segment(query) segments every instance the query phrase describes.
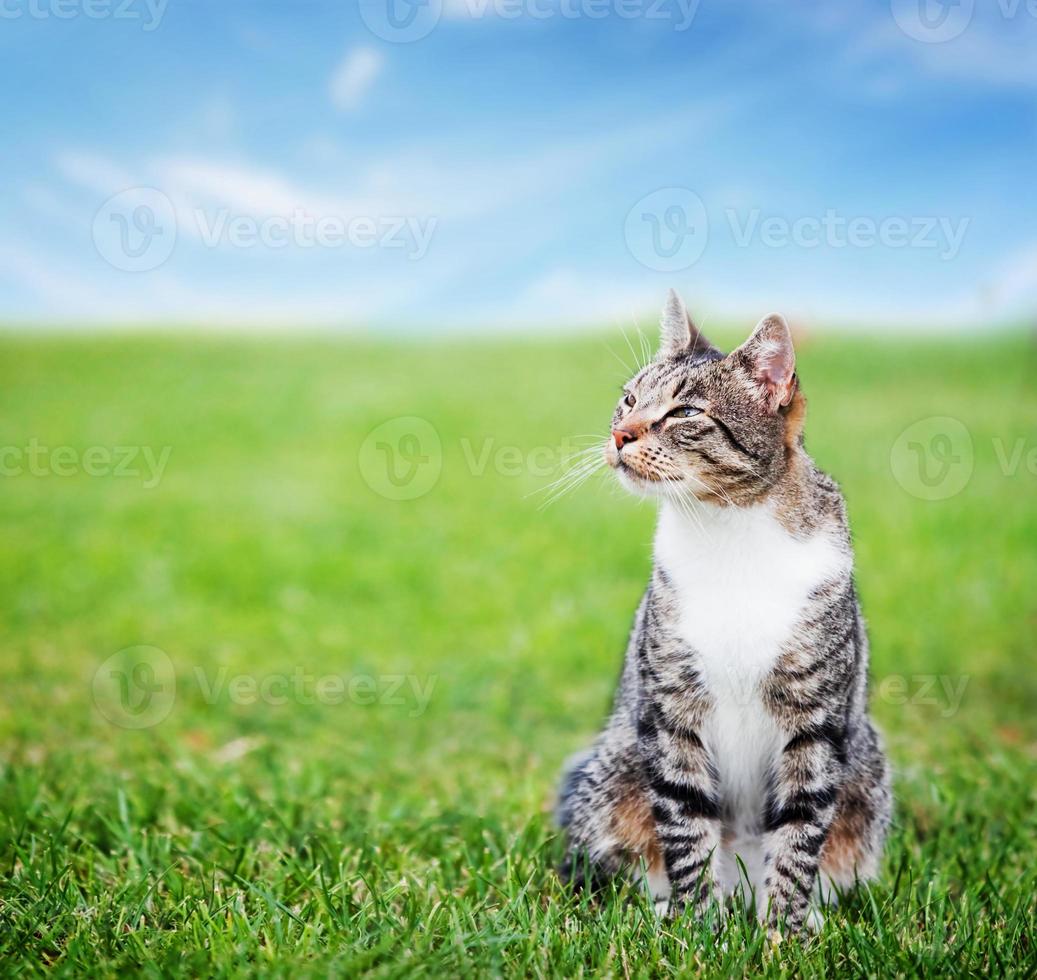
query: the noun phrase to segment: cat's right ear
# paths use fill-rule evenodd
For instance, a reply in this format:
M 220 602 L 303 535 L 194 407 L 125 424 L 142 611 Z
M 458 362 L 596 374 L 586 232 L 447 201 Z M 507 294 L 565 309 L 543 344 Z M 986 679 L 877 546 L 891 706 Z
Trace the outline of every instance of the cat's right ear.
M 764 317 L 758 324 L 750 338 L 729 356 L 740 362 L 759 385 L 769 411 L 773 413 L 790 404 L 797 390 L 797 382 L 795 370 L 795 354 L 792 336 L 788 324 L 781 315 L 775 313 Z
M 677 356 L 683 354 L 695 354 L 720 353 L 696 327 L 688 314 L 681 298 L 675 290 L 671 289 L 662 312 L 659 356 L 664 358 Z

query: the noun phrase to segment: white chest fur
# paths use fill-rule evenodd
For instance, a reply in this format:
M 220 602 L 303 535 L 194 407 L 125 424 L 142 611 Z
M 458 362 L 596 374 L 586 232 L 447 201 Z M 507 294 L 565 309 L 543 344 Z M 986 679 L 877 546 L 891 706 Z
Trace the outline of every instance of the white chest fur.
M 805 608 L 811 591 L 849 566 L 849 559 L 829 536 L 821 532 L 808 539 L 796 539 L 785 530 L 767 504 L 749 508 L 701 506 L 695 511 L 702 524 L 693 522 L 669 504 L 662 505 L 655 541 L 655 556 L 680 597 L 680 628 L 683 638 L 702 659 L 707 678 L 719 696 L 727 690 L 745 693 L 769 671 Z
M 760 699 L 760 685 L 785 647 L 805 609 L 812 589 L 848 568 L 850 559 L 830 536 L 821 532 L 808 539 L 795 539 L 782 526 L 768 505 L 745 508 L 697 507 L 698 524 L 665 502 L 661 509 L 655 541 L 655 558 L 679 595 L 679 633 L 696 656 L 696 665 L 716 704 L 701 734 L 720 776 L 722 801 L 731 823 L 728 829 L 736 837 L 757 832 L 767 772 L 781 750 L 782 734 Z

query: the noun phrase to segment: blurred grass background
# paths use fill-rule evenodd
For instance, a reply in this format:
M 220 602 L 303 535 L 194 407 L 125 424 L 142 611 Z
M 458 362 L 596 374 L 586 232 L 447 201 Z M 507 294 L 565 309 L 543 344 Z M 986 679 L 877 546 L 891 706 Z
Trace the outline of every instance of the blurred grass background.
M 553 479 L 530 469 L 560 456 L 568 436 L 605 432 L 630 353 L 619 335 L 563 339 L 451 341 L 196 336 L 6 337 L 0 339 L 0 446 L 172 447 L 156 487 L 127 476 L 0 476 L 0 644 L 0 952 L 5 972 L 92 968 L 100 972 L 544 972 L 786 969 L 955 972 L 962 969 L 1033 973 L 1037 602 L 1037 477 L 1026 460 L 1037 445 L 1037 352 L 1028 336 L 933 342 L 820 337 L 801 344 L 799 371 L 808 398 L 807 447 L 846 491 L 857 549 L 858 583 L 871 632 L 874 709 L 897 769 L 898 820 L 885 875 L 873 892 L 837 912 L 818 941 L 771 954 L 748 924 L 742 940 L 700 951 L 692 927 L 656 926 L 640 902 L 618 898 L 597 909 L 563 894 L 550 872 L 557 853 L 547 812 L 562 759 L 591 740 L 607 709 L 632 614 L 648 576 L 653 512 L 600 478 L 543 510 L 535 492 Z M 227 687 L 209 704 L 197 671 L 210 679 L 238 674 L 408 675 L 434 687 L 426 711 L 406 704 L 234 704 Z M 117 651 L 139 643 L 165 650 L 177 670 L 177 700 L 165 721 L 140 732 L 110 724 L 91 700 L 93 672 Z M 907 425 L 932 415 L 959 418 L 972 435 L 976 467 L 964 491 L 944 501 L 918 500 L 894 480 L 890 449 Z M 357 462 L 366 435 L 398 415 L 426 418 L 442 440 L 441 476 L 430 493 L 396 502 L 373 492 Z M 1024 451 L 1013 474 L 1000 461 L 1021 439 Z M 943 681 L 964 692 L 954 711 Z M 490 446 L 484 473 L 472 468 Z

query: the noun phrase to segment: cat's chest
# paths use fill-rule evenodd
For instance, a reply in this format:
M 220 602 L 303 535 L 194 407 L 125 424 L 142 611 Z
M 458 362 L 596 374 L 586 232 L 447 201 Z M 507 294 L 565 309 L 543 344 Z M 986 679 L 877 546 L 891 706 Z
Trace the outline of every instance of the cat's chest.
M 747 697 L 780 656 L 806 612 L 812 591 L 847 568 L 849 559 L 828 535 L 821 533 L 805 539 L 793 537 L 764 505 L 746 510 L 731 508 L 704 514 L 701 527 L 666 507 L 662 509 L 655 542 L 655 557 L 678 598 L 671 627 L 695 656 L 696 665 L 708 685 L 718 696 L 730 692 Z

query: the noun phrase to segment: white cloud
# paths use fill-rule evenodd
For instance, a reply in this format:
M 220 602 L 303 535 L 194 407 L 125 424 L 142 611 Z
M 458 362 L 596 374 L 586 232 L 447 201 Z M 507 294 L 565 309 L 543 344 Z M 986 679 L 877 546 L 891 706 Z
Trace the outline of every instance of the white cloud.
M 276 173 L 254 167 L 195 157 L 169 157 L 155 160 L 152 165 L 159 178 L 160 185 L 170 195 L 191 204 L 204 203 L 230 207 L 238 213 L 255 215 L 274 214 L 287 215 L 300 208 L 319 214 L 330 213 L 329 203 L 309 189 L 303 188 Z
M 497 150 L 473 152 L 463 134 L 398 150 L 389 158 L 356 159 L 345 180 L 314 181 L 287 169 L 273 169 L 244 158 L 163 154 L 147 159 L 110 158 L 101 153 L 68 147 L 54 158 L 55 171 L 64 179 L 27 189 L 25 203 L 38 213 L 67 218 L 64 224 L 88 235 L 92 217 L 102 201 L 128 187 L 153 186 L 168 196 L 177 215 L 178 245 L 171 264 L 140 278 L 107 271 L 86 237 L 55 244 L 57 255 L 40 254 L 30 268 L 21 268 L 23 283 L 39 294 L 41 304 L 63 318 L 169 320 L 336 322 L 366 320 L 401 326 L 447 291 L 457 296 L 500 260 L 496 250 L 471 244 L 495 240 L 490 218 L 513 215 L 530 202 L 553 201 L 596 170 L 615 166 L 618 160 L 669 145 L 688 124 L 702 129 L 715 121 L 716 106 L 647 120 L 619 131 L 573 135 L 542 146 L 532 159 Z M 201 232 L 199 212 L 205 214 L 208 228 L 223 208 L 233 217 L 292 216 L 297 210 L 316 217 L 409 217 L 437 220 L 437 250 L 419 263 L 400 265 L 398 251 L 348 253 L 349 263 L 329 274 L 326 251 L 295 253 L 236 250 L 222 237 L 218 249 L 200 253 L 197 243 L 208 241 Z M 565 271 L 546 276 L 526 288 L 516 317 L 533 323 L 552 315 L 554 328 L 568 321 L 615 315 L 629 320 L 630 311 L 657 305 L 655 293 L 641 282 L 585 284 Z M 512 223 L 505 251 L 530 256 L 539 249 L 543 232 L 538 224 Z M 285 270 L 285 259 L 314 270 L 306 288 L 300 289 Z M 242 292 L 245 263 L 268 272 L 268 281 Z M 74 307 L 59 300 L 61 283 L 78 286 Z M 466 310 L 453 309 L 450 320 L 471 322 Z M 498 322 L 502 316 L 499 302 L 483 322 Z
M 91 152 L 76 150 L 67 150 L 58 153 L 55 162 L 60 173 L 70 182 L 93 193 L 102 195 L 106 198 L 122 190 L 139 185 L 132 174 L 109 159 Z
M 329 83 L 330 98 L 334 106 L 341 111 L 352 111 L 359 107 L 374 82 L 381 73 L 384 66 L 384 57 L 380 51 L 370 47 L 363 46 L 351 48 L 335 69 Z
M 750 321 L 772 307 L 821 324 L 931 322 L 943 330 L 1025 304 L 1037 286 L 1037 241 L 1000 264 L 980 290 L 974 279 L 937 308 L 931 290 L 864 296 L 845 283 L 811 289 L 808 301 L 798 281 L 785 288 L 766 275 L 756 290 L 718 260 L 675 277 L 654 274 L 607 250 L 600 265 L 589 266 L 543 249 L 555 208 L 564 219 L 571 191 L 612 168 L 636 162 L 642 154 L 662 153 L 691 126 L 701 135 L 739 109 L 739 100 L 649 118 L 619 130 L 578 132 L 541 144 L 536 154 L 515 156 L 496 148 L 479 148 L 466 133 L 452 133 L 435 142 L 396 148 L 390 158 L 355 151 L 354 164 L 317 181 L 289 166 L 274 170 L 247 158 L 173 154 L 127 160 L 69 148 L 53 161 L 64 180 L 24 187 L 24 202 L 39 215 L 58 217 L 68 208 L 66 225 L 79 236 L 54 242 L 55 252 L 12 263 L 23 283 L 40 296 L 40 302 L 64 317 L 211 320 L 215 322 L 378 322 L 394 327 L 429 322 L 433 310 L 437 326 L 555 328 L 573 325 L 646 322 L 671 284 L 683 288 L 699 314 Z M 208 229 L 223 208 L 233 217 L 291 216 L 298 210 L 315 217 L 412 217 L 437 220 L 436 245 L 420 263 L 405 263 L 391 250 L 283 252 L 235 249 L 228 239 L 202 236 L 198 214 L 205 214 Z M 133 185 L 160 188 L 173 202 L 180 232 L 176 254 L 167 266 L 139 278 L 106 272 L 89 241 L 90 219 L 102 200 Z M 492 301 L 480 285 L 508 262 L 540 272 L 507 284 Z M 767 189 L 727 184 L 712 196 L 734 202 L 759 201 Z M 70 292 L 59 284 L 74 285 L 74 301 L 64 302 Z M 202 252 L 199 241 L 219 246 Z
M 251 328 L 260 327 L 280 328 L 362 326 L 385 314 L 385 298 L 399 282 L 393 275 L 369 276 L 346 287 L 329 286 L 319 291 L 287 295 L 273 282 L 266 286 L 203 285 L 193 278 L 188 282 L 167 269 L 156 270 L 142 278 L 108 269 L 101 263 L 84 270 L 76 258 L 68 259 L 51 251 L 44 253 L 23 241 L 0 240 L 0 284 L 6 281 L 36 293 L 44 304 L 32 318 L 42 326 L 127 324 L 139 329 L 166 324 Z
M 911 36 L 900 27 L 888 1 L 881 5 L 865 0 L 823 6 L 812 3 L 775 4 L 766 0 L 756 0 L 754 7 L 757 16 L 770 18 L 768 26 L 778 38 L 786 37 L 790 25 L 798 35 L 808 32 L 828 41 L 839 63 L 840 79 L 850 66 L 864 71 L 852 73 L 852 81 L 874 97 L 887 98 L 917 84 L 917 75 L 1008 88 L 1031 89 L 1037 86 L 1037 62 L 1032 53 L 1037 37 L 1037 19 L 1030 12 L 1026 0 L 1002 0 L 959 4 L 957 8 L 967 19 L 959 34 L 941 42 L 928 43 Z M 892 8 L 908 12 L 915 0 L 892 0 Z
M 55 261 L 52 255 L 41 255 L 23 241 L 1 240 L 0 245 L 0 274 L 5 279 L 20 286 L 24 286 L 46 297 L 53 308 L 60 314 L 82 313 L 83 309 L 93 309 L 105 300 L 105 291 L 87 279 L 70 272 Z
M 505 209 L 564 195 L 569 187 L 584 180 L 592 169 L 608 168 L 629 157 L 664 149 L 692 126 L 701 134 L 732 110 L 732 104 L 712 104 L 648 119 L 623 129 L 579 135 L 541 145 L 536 153 L 517 157 L 508 151 L 470 152 L 465 143 L 422 144 L 396 150 L 391 158 L 354 159 L 346 186 L 340 181 L 322 186 L 248 161 L 197 155 L 160 155 L 128 166 L 97 153 L 74 149 L 62 150 L 55 158 L 56 168 L 69 183 L 90 193 L 93 209 L 110 196 L 133 186 L 157 187 L 171 199 L 181 220 L 189 217 L 194 208 L 228 207 L 235 214 L 258 216 L 291 216 L 297 209 L 315 216 L 432 216 L 453 222 L 482 220 Z
M 466 324 L 492 325 L 501 328 L 521 327 L 525 330 L 555 330 L 586 326 L 596 328 L 609 323 L 622 326 L 633 334 L 646 325 L 643 314 L 660 305 L 660 285 L 648 277 L 639 277 L 625 282 L 615 277 L 590 275 L 569 268 L 557 267 L 546 271 L 520 289 L 514 298 L 509 297 L 506 303 L 467 311 L 458 320 Z
M 1037 308 L 1037 242 L 1015 253 L 1003 262 L 996 272 L 985 292 L 986 298 L 996 311 L 1003 314 L 1009 314 L 1016 311 L 1028 303 L 1031 312 Z
M 350 188 L 329 187 L 296 180 L 289 175 L 258 167 L 248 162 L 231 162 L 200 157 L 163 157 L 151 161 L 149 171 L 154 180 L 144 181 L 162 189 L 173 203 L 181 231 L 198 236 L 200 219 L 210 223 L 225 208 L 231 217 L 246 216 L 259 220 L 271 216 L 291 218 L 300 213 L 315 219 L 330 218 L 346 220 L 362 217 L 372 219 L 407 218 L 438 221 L 441 211 L 433 207 L 431 199 L 409 189 L 406 180 L 387 185 L 379 179 L 379 174 L 358 174 Z
M 993 31 L 983 24 L 973 23 L 960 36 L 942 44 L 926 44 L 907 37 L 892 24 L 884 21 L 869 32 L 862 34 L 852 50 L 865 58 L 890 54 L 910 61 L 923 72 L 934 77 L 944 77 L 1012 88 L 1031 88 L 1037 85 L 1037 62 L 1031 56 L 1036 33 L 1030 25 L 1020 25 L 1018 32 Z

